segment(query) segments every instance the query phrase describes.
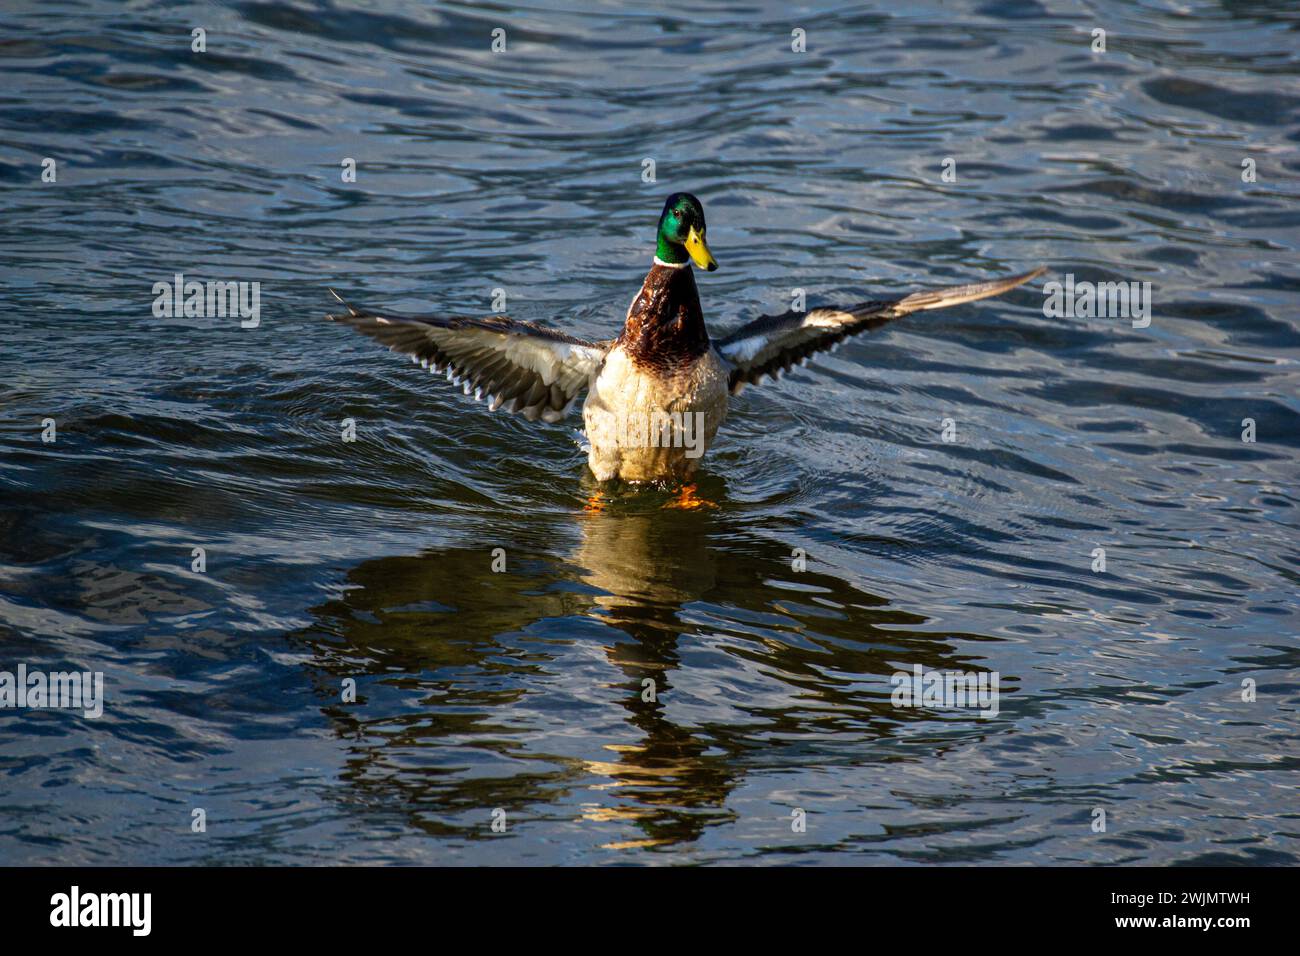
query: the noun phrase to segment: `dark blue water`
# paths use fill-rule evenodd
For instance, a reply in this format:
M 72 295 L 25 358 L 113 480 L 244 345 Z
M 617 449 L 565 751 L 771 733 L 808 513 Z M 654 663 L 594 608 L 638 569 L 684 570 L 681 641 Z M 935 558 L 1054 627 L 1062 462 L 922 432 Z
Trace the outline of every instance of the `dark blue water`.
M 681 8 L 276 3 L 6 3 L 0 32 L 0 669 L 103 671 L 105 714 L 0 709 L 0 863 L 1297 863 L 1297 671 L 1300 233 L 1300 17 L 1291 3 L 1124 3 L 696 4 Z M 789 305 L 794 287 L 816 302 L 846 302 L 1050 265 L 1050 278 L 1151 283 L 1151 322 L 1045 316 L 1041 281 L 1002 298 L 911 317 L 738 399 L 697 483 L 710 508 L 666 509 L 672 492 L 618 490 L 595 512 L 574 416 L 552 427 L 498 415 L 323 317 L 331 286 L 385 308 L 487 314 L 501 288 L 510 314 L 595 339 L 614 335 L 649 263 L 662 198 L 682 188 L 703 199 L 720 272 L 699 278 L 705 314 L 715 332 Z M 1001 675 L 999 715 L 893 707 L 891 676 L 913 668 Z M 260 326 L 229 317 L 155 317 L 152 286 L 174 277 L 261 283 Z

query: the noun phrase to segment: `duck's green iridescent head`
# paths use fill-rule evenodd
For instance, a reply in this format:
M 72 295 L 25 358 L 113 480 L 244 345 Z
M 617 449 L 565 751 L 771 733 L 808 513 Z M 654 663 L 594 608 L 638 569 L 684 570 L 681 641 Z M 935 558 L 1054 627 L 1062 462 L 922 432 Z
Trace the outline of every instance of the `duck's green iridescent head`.
M 683 264 L 690 260 L 710 272 L 715 271 L 718 266 L 706 243 L 706 227 L 702 205 L 696 197 L 688 193 L 674 193 L 668 197 L 658 225 L 656 257 L 664 263 Z

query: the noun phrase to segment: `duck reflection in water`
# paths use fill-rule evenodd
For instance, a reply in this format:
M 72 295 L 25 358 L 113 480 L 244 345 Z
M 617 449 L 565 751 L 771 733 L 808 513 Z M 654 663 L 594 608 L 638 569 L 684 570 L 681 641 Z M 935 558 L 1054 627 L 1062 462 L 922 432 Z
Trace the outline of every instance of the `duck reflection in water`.
M 322 694 L 335 702 L 344 677 L 357 679 L 358 704 L 328 704 L 325 712 L 355 745 L 344 774 L 360 804 L 400 803 L 416 825 L 437 834 L 477 835 L 490 808 L 504 807 L 512 820 L 526 821 L 529 814 L 571 812 L 577 825 L 595 824 L 618 835 L 603 844 L 614 849 L 694 841 L 708 825 L 733 819 L 726 800 L 753 766 L 779 764 L 780 739 L 855 728 L 867 743 L 890 736 L 906 721 L 935 717 L 891 708 L 889 676 L 912 665 L 977 670 L 977 662 L 954 651 L 945 634 L 919 630 L 925 621 L 810 565 L 798 573 L 778 535 L 745 530 L 743 505 L 727 503 L 721 479 L 702 476 L 702 488 L 718 509 L 667 510 L 653 493 L 641 492 L 590 512 L 577 499 L 566 513 L 534 514 L 513 534 L 485 515 L 482 545 L 366 561 L 348 572 L 348 590 L 313 611 L 317 622 L 305 632 Z M 722 653 L 741 660 L 755 687 L 718 688 L 709 681 L 709 656 Z M 507 540 L 505 573 L 493 572 L 492 547 Z M 568 721 L 579 721 L 593 736 L 576 739 Z M 593 705 L 609 712 L 593 719 Z

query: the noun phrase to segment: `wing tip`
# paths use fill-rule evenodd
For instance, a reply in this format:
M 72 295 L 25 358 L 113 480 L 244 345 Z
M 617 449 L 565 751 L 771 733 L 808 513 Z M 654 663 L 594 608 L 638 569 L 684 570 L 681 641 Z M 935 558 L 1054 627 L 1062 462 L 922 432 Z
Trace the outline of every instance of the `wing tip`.
M 1040 265 L 1026 272 L 1008 277 L 1000 282 L 994 279 L 991 284 L 998 285 L 1002 287 L 996 294 L 1001 294 L 1024 285 L 1046 273 L 1048 269 L 1048 265 Z
M 1047 272 L 1048 266 L 1041 265 L 1027 272 L 977 283 L 917 292 L 898 300 L 894 305 L 900 315 L 948 307 L 1002 295 L 1025 284 Z
M 1000 294 L 1023 285 L 1039 277 L 1048 271 L 1048 265 L 1040 265 L 1028 271 L 1003 278 L 999 280 L 990 280 L 987 285 L 993 287 L 998 287 L 999 291 L 994 294 Z
M 352 317 L 360 317 L 360 313 L 345 300 L 342 297 L 337 291 L 330 287 L 326 288 L 332 297 L 345 308 Z M 338 321 L 340 318 L 332 314 L 327 314 L 327 318 L 333 321 Z

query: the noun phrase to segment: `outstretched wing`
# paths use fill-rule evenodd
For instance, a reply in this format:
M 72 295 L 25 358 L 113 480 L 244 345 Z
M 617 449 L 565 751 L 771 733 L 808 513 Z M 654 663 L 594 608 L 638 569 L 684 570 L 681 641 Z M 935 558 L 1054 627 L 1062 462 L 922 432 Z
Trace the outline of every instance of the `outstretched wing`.
M 849 336 L 878 327 L 909 313 L 940 308 L 1002 294 L 1042 274 L 1046 266 L 1023 274 L 987 282 L 919 292 L 897 299 L 870 301 L 845 309 L 819 308 L 803 313 L 792 312 L 776 316 L 762 316 L 715 343 L 719 353 L 731 363 L 730 388 L 736 394 L 747 384 L 759 384 L 765 376 L 776 378 L 797 364 L 803 364 L 815 353 L 834 348 Z
M 327 316 L 409 356 L 432 372 L 445 372 L 448 381 L 462 385 L 465 393 L 488 399 L 491 411 L 500 408 L 523 414 L 528 420 L 560 421 L 602 362 L 609 348 L 526 322 L 499 316 L 481 318 L 428 316 L 406 316 L 388 312 L 378 314 L 354 307 L 330 290 L 348 312 Z

